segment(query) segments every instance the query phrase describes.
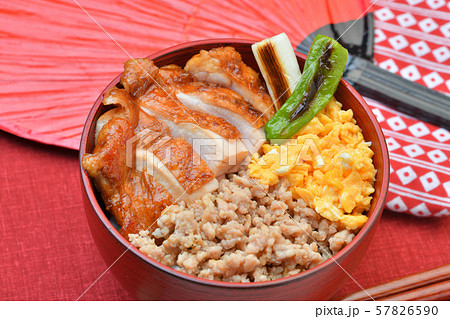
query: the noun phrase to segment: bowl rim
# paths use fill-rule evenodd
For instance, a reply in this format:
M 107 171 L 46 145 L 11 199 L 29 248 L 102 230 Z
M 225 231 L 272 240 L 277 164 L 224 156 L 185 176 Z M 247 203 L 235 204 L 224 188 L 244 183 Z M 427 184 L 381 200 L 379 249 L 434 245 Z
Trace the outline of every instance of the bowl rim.
M 383 179 L 378 200 L 372 214 L 366 223 L 351 242 L 335 255 L 315 267 L 290 276 L 269 281 L 240 283 L 219 281 L 201 278 L 178 271 L 155 260 L 146 255 L 124 238 L 108 219 L 97 200 L 93 188 L 89 186 L 89 177 L 82 167 L 81 160 L 85 152 L 89 128 L 102 101 L 104 93 L 110 88 L 117 84 L 122 74 L 122 73 L 112 80 L 95 101 L 89 113 L 82 131 L 79 152 L 79 165 L 83 189 L 96 216 L 117 242 L 127 250 L 118 258 L 122 258 L 128 250 L 146 264 L 169 275 L 198 284 L 218 287 L 242 289 L 250 289 L 279 286 L 303 279 L 332 266 L 335 262 L 351 278 L 349 273 L 340 265 L 340 261 L 354 250 L 359 244 L 370 232 L 380 218 L 382 214 L 387 195 L 389 180 L 389 155 L 384 135 L 375 115 L 360 94 L 343 78 L 340 82 L 356 99 L 368 115 L 374 127 L 376 135 L 380 143 L 383 162 L 382 173 Z M 255 40 L 228 38 L 217 38 L 192 41 L 178 44 L 152 54 L 147 57 L 151 59 L 160 58 L 166 55 L 175 53 L 193 46 L 212 45 L 253 44 Z M 295 51 L 296 56 L 305 59 L 305 55 Z

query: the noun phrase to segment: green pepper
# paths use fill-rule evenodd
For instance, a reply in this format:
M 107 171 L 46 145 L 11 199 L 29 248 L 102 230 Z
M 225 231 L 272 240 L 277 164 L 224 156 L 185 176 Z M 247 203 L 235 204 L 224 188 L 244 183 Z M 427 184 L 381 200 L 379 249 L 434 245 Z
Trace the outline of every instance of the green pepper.
M 311 47 L 305 62 L 303 73 L 297 86 L 291 95 L 277 112 L 265 125 L 266 137 L 273 142 L 279 139 L 286 139 L 291 137 L 295 134 L 305 125 L 322 109 L 326 106 L 334 94 L 345 69 L 348 51 L 332 38 L 321 35 L 317 35 Z

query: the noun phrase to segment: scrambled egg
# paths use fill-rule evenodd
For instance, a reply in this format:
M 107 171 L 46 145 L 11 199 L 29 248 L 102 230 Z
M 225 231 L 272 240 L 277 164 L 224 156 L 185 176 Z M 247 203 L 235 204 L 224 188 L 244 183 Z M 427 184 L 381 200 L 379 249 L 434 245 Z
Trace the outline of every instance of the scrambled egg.
M 341 110 L 342 104 L 332 98 L 328 105 L 321 111 L 291 139 L 281 145 L 263 145 L 263 156 L 254 155 L 249 166 L 249 172 L 251 177 L 259 179 L 261 183 L 272 186 L 278 184 L 279 178 L 285 175 L 290 185 L 289 189 L 295 199 L 301 198 L 322 216 L 331 221 L 338 221 L 346 228 L 352 230 L 361 228 L 369 218 L 361 213 L 369 209 L 374 190 L 373 186 L 376 172 L 372 161 L 373 153 L 370 147 L 370 143 L 365 142 L 360 128 L 354 119 L 352 110 Z

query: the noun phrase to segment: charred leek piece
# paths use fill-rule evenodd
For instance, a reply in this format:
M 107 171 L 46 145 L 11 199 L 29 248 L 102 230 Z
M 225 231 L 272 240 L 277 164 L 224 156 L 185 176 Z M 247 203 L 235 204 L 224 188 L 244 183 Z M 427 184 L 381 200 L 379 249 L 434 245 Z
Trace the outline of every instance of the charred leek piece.
M 300 78 L 301 74 L 297 59 L 291 44 L 286 34 L 282 33 L 252 45 L 252 50 L 261 72 L 265 80 L 276 110 L 279 110 L 294 90 Z
M 315 116 L 322 108 L 326 106 L 335 92 L 345 69 L 348 51 L 333 39 L 322 35 L 317 35 L 312 45 L 305 63 L 302 76 L 299 83 L 293 93 L 280 109 L 266 124 L 265 129 L 267 138 L 274 142 L 274 140 L 290 138 L 295 134 Z

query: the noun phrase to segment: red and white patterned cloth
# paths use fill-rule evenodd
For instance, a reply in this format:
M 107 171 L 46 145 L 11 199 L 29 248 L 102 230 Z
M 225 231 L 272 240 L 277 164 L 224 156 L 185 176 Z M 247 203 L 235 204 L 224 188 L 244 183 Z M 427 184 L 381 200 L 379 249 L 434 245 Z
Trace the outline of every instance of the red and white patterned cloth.
M 391 165 L 391 177 L 386 209 L 397 212 L 408 213 L 419 216 L 439 216 L 450 215 L 450 133 L 446 130 L 407 116 L 372 100 L 367 99 L 384 132 L 390 155 Z M 378 66 L 407 79 L 445 93 L 450 94 L 450 2 L 443 0 L 399 0 L 395 1 L 381 0 L 372 0 L 375 19 L 375 61 Z

